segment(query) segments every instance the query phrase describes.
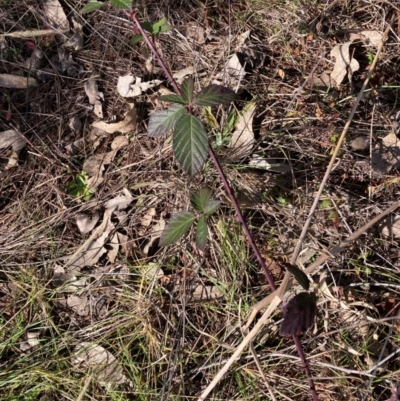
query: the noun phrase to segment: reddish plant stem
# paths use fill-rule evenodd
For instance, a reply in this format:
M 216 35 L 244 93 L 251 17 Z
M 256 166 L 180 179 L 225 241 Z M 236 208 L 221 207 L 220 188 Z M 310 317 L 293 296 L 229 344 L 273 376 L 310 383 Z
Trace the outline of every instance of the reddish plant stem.
M 209 155 L 217 170 L 223 184 L 226 192 L 232 202 L 239 221 L 241 223 L 247 239 L 267 279 L 272 291 L 277 290 L 272 276 L 266 265 L 264 260 L 256 244 L 241 211 L 240 207 L 229 184 L 221 165 L 211 146 L 209 146 Z M 156 49 L 153 43 L 149 39 L 142 27 L 135 13 L 126 11 L 126 14 L 133 20 L 144 39 L 147 45 L 151 50 L 168 79 L 178 95 L 182 95 L 181 89 L 174 79 L 171 73 Z M 303 364 L 309 383 L 311 393 L 314 401 L 318 401 L 318 397 L 310 370 L 300 341 L 297 335 L 294 335 L 293 338 L 298 354 Z

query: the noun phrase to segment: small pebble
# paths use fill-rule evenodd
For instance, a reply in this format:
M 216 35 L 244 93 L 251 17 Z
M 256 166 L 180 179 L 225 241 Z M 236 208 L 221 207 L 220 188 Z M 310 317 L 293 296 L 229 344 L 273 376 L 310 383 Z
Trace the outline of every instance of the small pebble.
M 370 140 L 369 137 L 365 136 L 360 136 L 358 137 L 357 137 L 351 141 L 350 146 L 355 150 L 365 150 L 369 148 L 369 144 Z

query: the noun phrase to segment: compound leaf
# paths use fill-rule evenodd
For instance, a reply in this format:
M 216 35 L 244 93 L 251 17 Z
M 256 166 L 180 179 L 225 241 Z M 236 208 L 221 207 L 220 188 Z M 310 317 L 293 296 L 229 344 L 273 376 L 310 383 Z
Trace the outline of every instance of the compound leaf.
M 94 1 L 90 1 L 81 9 L 81 13 L 83 14 L 88 13 L 92 11 L 96 10 L 103 6 L 106 3 L 102 2 Z
M 205 217 L 203 214 L 199 219 L 198 222 L 196 230 L 196 242 L 198 247 L 203 251 L 205 247 L 207 242 L 208 230 Z
M 159 242 L 160 246 L 164 246 L 172 244 L 180 238 L 189 230 L 193 223 L 195 219 L 194 213 L 189 212 L 181 212 L 176 214 L 172 217 L 163 231 L 160 238 Z
M 203 166 L 208 154 L 209 145 L 206 131 L 201 121 L 196 116 L 185 114 L 183 114 L 176 123 L 173 135 L 173 149 L 176 157 L 184 170 L 190 175 L 194 175 Z
M 293 297 L 283 308 L 283 320 L 281 324 L 279 334 L 283 336 L 299 335 L 307 331 L 311 327 L 314 322 L 316 311 L 316 295 L 313 293 L 302 292 Z
M 194 209 L 200 212 L 204 212 L 204 209 L 207 203 L 210 199 L 212 195 L 212 192 L 207 188 L 202 188 L 194 194 L 193 195 L 191 199 L 191 204 Z
M 217 200 L 210 200 L 205 206 L 203 211 L 206 216 L 209 216 L 214 213 L 219 209 L 221 202 Z
M 193 104 L 200 106 L 212 106 L 222 104 L 227 104 L 233 101 L 236 97 L 236 93 L 230 89 L 220 85 L 212 84 L 202 89 L 200 93 L 196 97 Z
M 182 96 L 186 103 L 191 103 L 193 99 L 194 85 L 194 80 L 191 78 L 187 78 L 187 79 L 183 81 L 181 86 Z
M 310 283 L 308 278 L 306 274 L 301 270 L 297 267 L 293 265 L 288 263 L 284 263 L 284 264 L 286 268 L 295 278 L 304 289 L 307 290 L 309 289 L 309 285 Z
M 158 137 L 166 133 L 172 129 L 175 125 L 178 119 L 184 114 L 185 110 L 183 106 L 179 105 L 173 105 L 167 109 L 163 110 L 159 110 L 152 113 L 149 120 L 148 129 L 148 136 L 153 138 Z
M 170 102 L 184 104 L 188 103 L 183 98 L 175 94 L 170 94 L 168 95 L 163 95 L 159 97 L 160 100 Z
M 132 0 L 111 0 L 111 4 L 116 8 L 122 9 L 126 8 L 130 8 L 132 5 Z

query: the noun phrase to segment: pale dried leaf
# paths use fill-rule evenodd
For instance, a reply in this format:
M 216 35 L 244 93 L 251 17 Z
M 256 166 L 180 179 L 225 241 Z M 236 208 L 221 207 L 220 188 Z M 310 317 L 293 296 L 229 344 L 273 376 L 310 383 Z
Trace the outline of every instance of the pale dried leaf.
M 10 147 L 12 148 L 14 152 L 17 152 L 23 148 L 27 142 L 23 135 L 21 135 L 18 131 L 14 130 L 9 130 L 1 132 L 0 133 L 0 149 L 4 149 Z
M 66 15 L 61 5 L 58 0 L 47 0 L 44 4 L 44 12 L 48 20 L 52 27 L 56 29 L 69 29 L 69 23 Z
M 244 45 L 245 41 L 249 38 L 251 32 L 252 31 L 248 30 L 238 35 L 237 40 L 237 44 L 236 49 L 238 50 Z
M 370 142 L 370 140 L 368 136 L 360 136 L 355 138 L 350 142 L 350 146 L 355 150 L 364 150 L 368 149 Z
M 32 348 L 37 347 L 40 343 L 38 339 L 40 335 L 40 332 L 27 332 L 26 335 L 26 341 L 25 341 L 20 344 L 20 348 L 22 351 L 26 351 Z
M 117 233 L 118 237 L 118 241 L 120 245 L 121 249 L 121 253 L 126 256 L 128 255 L 128 236 L 119 232 Z
M 156 214 L 156 209 L 154 208 L 150 208 L 143 217 L 140 221 L 141 225 L 145 227 L 151 226 L 150 225 L 151 223 L 153 219 L 153 216 L 157 215 Z
M 123 373 L 123 370 L 119 364 L 117 359 L 108 351 L 101 346 L 83 342 L 76 346 L 72 363 L 88 369 L 88 371 L 92 371 L 99 383 L 104 386 L 109 387 L 113 385 L 126 383 L 132 386 L 132 384 Z
M 92 123 L 92 127 L 98 128 L 110 134 L 117 132 L 126 133 L 130 132 L 136 129 L 137 121 L 137 111 L 134 106 L 127 114 L 124 119 L 125 120 L 115 123 L 106 123 L 102 121 Z
M 186 37 L 189 41 L 194 43 L 196 45 L 201 45 L 205 43 L 205 29 L 195 22 L 191 22 L 186 25 Z
M 83 47 L 83 37 L 81 33 L 77 32 L 72 35 L 72 37 L 63 45 L 66 47 L 70 47 L 74 48 L 75 51 L 78 51 L 82 49 Z
M 103 153 L 94 155 L 85 160 L 83 167 L 83 171 L 87 173 L 89 177 L 101 177 L 104 170 L 105 166 L 111 162 L 116 152 L 112 151 L 112 152 Z
M 333 70 L 329 76 L 335 81 L 337 85 L 340 85 L 345 77 L 349 74 L 350 78 L 353 73 L 359 69 L 359 64 L 355 58 L 351 57 L 350 50 L 350 46 L 353 41 L 349 41 L 343 44 L 338 44 L 331 50 L 330 55 L 335 58 L 335 62 Z
M 193 75 L 195 72 L 195 68 L 192 66 L 188 67 L 187 67 L 178 71 L 173 74 L 173 78 L 177 81 L 178 84 L 181 84 L 187 76 Z
M 69 261 L 67 262 L 66 267 L 70 267 L 75 271 L 85 266 L 93 266 L 106 251 L 104 245 L 110 233 L 113 229 L 114 225 L 111 221 L 111 211 L 105 210 L 102 223 L 95 229 L 90 237 L 78 249 L 71 257 Z
M 66 302 L 67 306 L 73 310 L 74 312 L 80 316 L 88 316 L 90 312 L 90 306 L 88 297 L 84 295 L 79 296 L 77 295 L 71 294 L 67 296 Z
M 246 74 L 244 65 L 242 65 L 236 53 L 228 60 L 228 61 L 225 68 L 229 78 L 229 83 L 230 81 L 231 85 L 236 85 L 245 75 Z
M 330 75 L 327 71 L 324 71 L 320 76 L 312 75 L 310 79 L 307 82 L 306 86 L 309 87 L 323 88 L 327 87 L 331 88 L 337 86 L 336 82 Z
M 36 48 L 32 53 L 31 57 L 28 58 L 25 63 L 27 68 L 31 70 L 37 70 L 40 66 L 42 58 L 43 60 L 44 55 L 43 51 L 40 51 L 42 50 Z
M 76 116 L 74 116 L 70 118 L 68 125 L 73 131 L 78 132 L 80 131 L 82 127 L 82 123 L 80 119 Z
M 393 166 L 400 166 L 400 141 L 395 134 L 392 132 L 382 139 L 382 141 L 378 143 L 373 150 L 372 155 L 371 165 L 373 172 L 379 174 L 383 174 L 387 173 L 391 170 Z
M 109 243 L 109 246 L 111 246 L 111 249 L 108 250 L 108 259 L 110 263 L 114 263 L 118 254 L 119 249 L 120 245 L 119 242 L 118 233 L 115 233 Z
M 193 299 L 202 300 L 210 300 L 218 298 L 221 298 L 223 295 L 219 289 L 217 287 L 213 286 L 208 286 L 200 285 L 195 288 L 193 293 L 192 294 Z
M 351 33 L 350 36 L 350 41 L 358 40 L 362 40 L 367 44 L 365 45 L 370 45 L 376 47 L 378 47 L 382 39 L 383 35 L 383 33 L 379 31 L 373 30 L 369 31 L 365 30 L 367 31 L 362 31 L 358 33 Z
M 254 115 L 256 107 L 255 103 L 249 103 L 243 113 L 241 113 L 239 117 L 234 131 L 229 146 L 232 150 L 232 152 L 229 156 L 232 161 L 236 161 L 250 155 L 254 145 L 255 140 L 252 126 L 253 122 Z
M 128 146 L 129 144 L 129 139 L 125 136 L 118 136 L 114 138 L 111 144 L 111 149 L 115 150 L 119 150 L 124 148 Z
M 383 235 L 392 239 L 400 239 L 400 216 L 398 215 L 396 216 L 389 216 L 384 219 L 380 227 L 380 230 Z
M 63 266 L 56 264 L 53 269 L 52 283 L 54 287 L 59 287 L 63 285 L 75 277 L 71 274 L 66 272 Z
M 147 255 L 149 251 L 155 240 L 159 238 L 161 235 L 164 229 L 166 224 L 165 220 L 161 217 L 160 216 L 160 220 L 152 227 L 152 231 L 150 239 L 143 249 L 143 253 Z
M 141 268 L 141 271 L 146 278 L 152 281 L 153 280 L 157 280 L 162 278 L 166 275 L 158 263 L 151 262 Z
M 104 93 L 99 91 L 98 86 L 94 77 L 90 77 L 84 84 L 84 88 L 85 92 L 89 99 L 89 103 L 93 105 L 94 105 L 94 112 L 97 117 L 102 118 L 103 118 L 102 103 L 101 101 L 104 101 Z
M 88 140 L 92 142 L 93 149 L 96 149 L 100 144 L 102 139 L 108 136 L 108 133 L 98 128 L 94 127 L 93 127 L 88 137 Z
M 95 213 L 91 216 L 81 213 L 76 215 L 76 222 L 79 230 L 82 234 L 86 234 L 93 230 L 98 221 L 99 221 L 100 217 L 98 213 Z
M 135 97 L 139 96 L 144 92 L 149 89 L 153 88 L 161 84 L 163 82 L 159 80 L 154 80 L 147 82 L 142 82 L 141 78 L 133 76 L 129 74 L 128 75 L 119 77 L 117 85 L 117 90 L 119 94 L 123 97 Z
M 37 86 L 38 85 L 36 79 L 35 79 L 31 77 L 25 77 L 17 75 L 7 74 L 0 74 L 0 87 L 6 88 L 19 89 L 25 89 L 29 87 Z
M 134 199 L 131 195 L 128 190 L 124 188 L 124 195 L 117 196 L 109 200 L 104 203 L 104 207 L 111 212 L 117 211 L 121 211 L 127 208 L 133 200 Z

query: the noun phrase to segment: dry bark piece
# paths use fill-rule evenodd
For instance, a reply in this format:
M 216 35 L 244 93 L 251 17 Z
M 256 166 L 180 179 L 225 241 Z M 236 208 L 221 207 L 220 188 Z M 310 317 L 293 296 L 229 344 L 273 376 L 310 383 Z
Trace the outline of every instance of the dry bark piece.
M 37 82 L 34 78 L 30 77 L 25 77 L 17 75 L 7 74 L 0 74 L 0 87 L 6 88 L 17 89 L 25 89 L 29 87 L 31 87 L 38 86 Z
M 137 123 L 137 111 L 135 107 L 131 107 L 133 108 L 128 112 L 123 121 L 115 123 L 106 123 L 102 121 L 92 123 L 92 126 L 108 133 L 112 134 L 116 132 L 127 133 L 132 131 L 136 129 Z

